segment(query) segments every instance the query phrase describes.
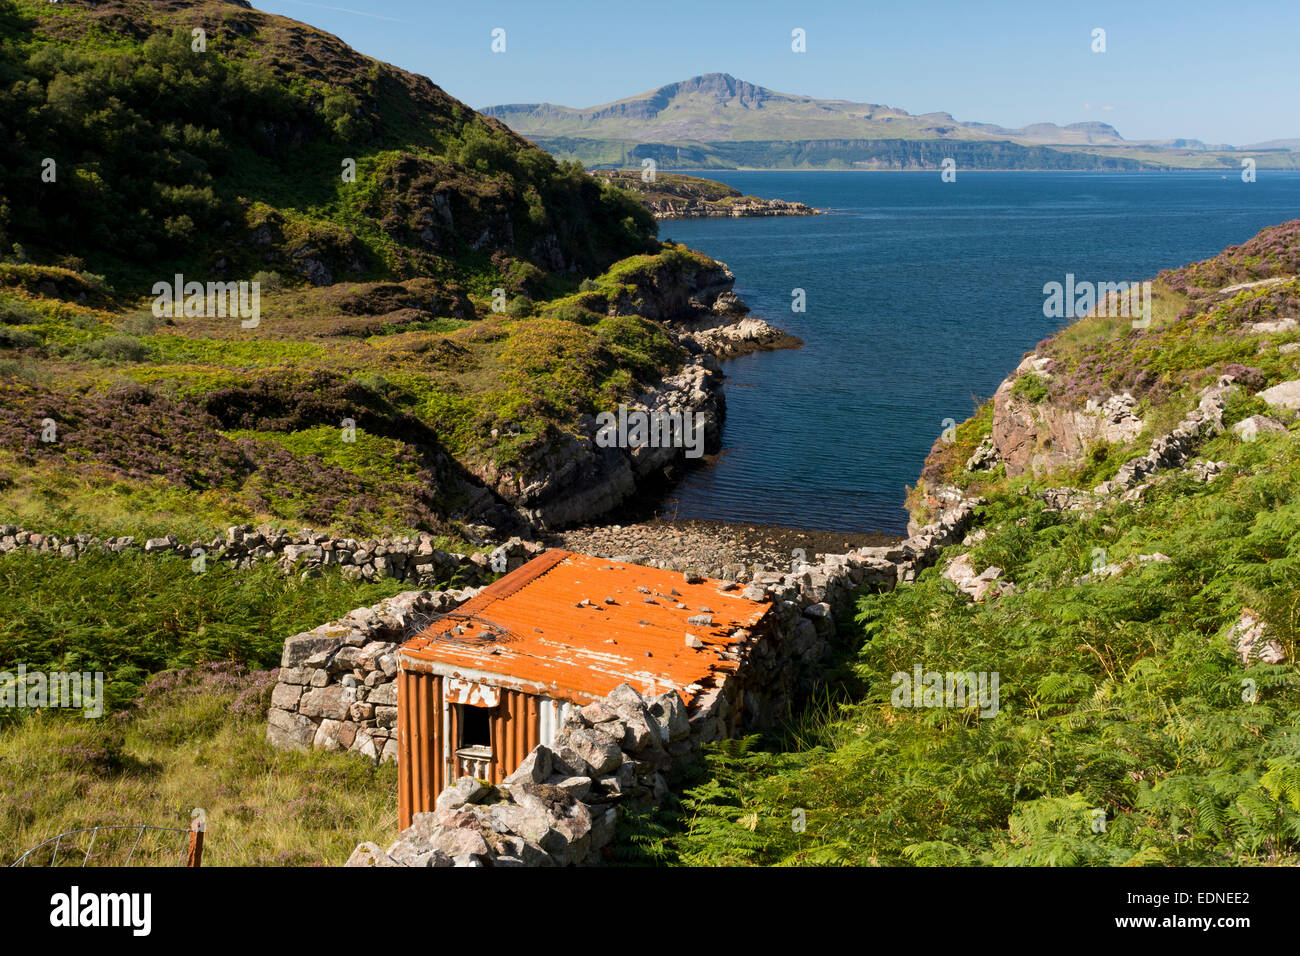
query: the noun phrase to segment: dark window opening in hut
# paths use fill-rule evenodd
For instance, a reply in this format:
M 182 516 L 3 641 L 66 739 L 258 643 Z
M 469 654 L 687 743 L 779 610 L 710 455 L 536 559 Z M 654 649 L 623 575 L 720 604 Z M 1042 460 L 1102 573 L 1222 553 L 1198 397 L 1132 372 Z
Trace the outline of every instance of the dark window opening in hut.
M 490 712 L 488 708 L 468 705 L 458 705 L 461 712 L 459 716 L 460 738 L 459 748 L 478 747 L 491 747 Z

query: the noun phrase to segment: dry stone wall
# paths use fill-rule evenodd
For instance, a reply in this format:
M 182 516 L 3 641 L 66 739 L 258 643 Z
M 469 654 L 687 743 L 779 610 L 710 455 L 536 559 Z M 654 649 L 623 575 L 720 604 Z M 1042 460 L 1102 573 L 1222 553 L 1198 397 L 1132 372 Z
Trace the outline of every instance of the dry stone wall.
M 282 571 L 308 577 L 317 576 L 323 567 L 338 566 L 343 577 L 370 581 L 388 578 L 426 586 L 459 578 L 479 585 L 495 574 L 514 569 L 544 549 L 544 545 L 513 538 L 491 551 L 463 554 L 436 549 L 431 535 L 361 540 L 336 537 L 308 530 L 292 532 L 267 526 L 240 525 L 228 528 L 225 538 L 183 543 L 174 535 L 140 541 L 131 536 L 101 538 L 86 533 L 64 536 L 35 532 L 17 525 L 0 524 L 0 555 L 21 550 L 43 553 L 55 553 L 73 561 L 90 552 L 122 554 L 127 552 L 177 556 L 204 562 L 226 562 L 242 569 L 267 561 L 277 561 Z
M 386 599 L 371 607 L 357 609 L 342 618 L 286 639 L 268 714 L 267 741 L 280 749 L 352 751 L 380 762 L 397 759 L 397 649 L 437 615 L 454 609 L 482 590 L 469 588 L 450 591 L 411 591 Z

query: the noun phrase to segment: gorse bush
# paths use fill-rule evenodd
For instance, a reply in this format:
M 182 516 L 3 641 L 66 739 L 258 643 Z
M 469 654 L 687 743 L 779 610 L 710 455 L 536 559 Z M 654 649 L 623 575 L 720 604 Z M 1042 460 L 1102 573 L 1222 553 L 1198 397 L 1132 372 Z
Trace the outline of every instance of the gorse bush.
M 252 277 L 252 282 L 257 283 L 262 291 L 279 291 L 283 289 L 285 284 L 283 278 L 278 272 L 263 270 L 255 273 Z
M 18 350 L 38 347 L 42 343 L 42 339 L 38 334 L 22 329 L 0 327 L 0 348 Z

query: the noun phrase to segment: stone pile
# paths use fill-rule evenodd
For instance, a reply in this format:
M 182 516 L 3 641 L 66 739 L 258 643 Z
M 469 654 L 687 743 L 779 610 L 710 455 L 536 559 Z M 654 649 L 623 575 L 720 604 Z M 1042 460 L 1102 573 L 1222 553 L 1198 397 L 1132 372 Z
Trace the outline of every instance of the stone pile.
M 613 840 L 621 807 L 645 807 L 664 798 L 683 759 L 697 752 L 702 745 L 722 738 L 730 725 L 727 694 L 714 693 L 690 714 L 676 692 L 645 698 L 628 684 L 621 684 L 602 699 L 571 712 L 551 746 L 537 745 L 513 773 L 497 787 L 469 776 L 457 779 L 438 796 L 434 811 L 415 814 L 411 824 L 387 850 L 371 842 L 360 843 L 347 862 L 348 866 L 557 866 L 597 863 Z

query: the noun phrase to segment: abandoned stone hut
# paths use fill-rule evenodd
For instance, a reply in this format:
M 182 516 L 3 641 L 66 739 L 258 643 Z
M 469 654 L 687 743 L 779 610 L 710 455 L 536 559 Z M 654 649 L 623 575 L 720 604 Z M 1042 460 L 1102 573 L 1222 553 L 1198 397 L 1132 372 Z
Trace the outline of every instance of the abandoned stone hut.
M 763 631 L 771 604 L 744 598 L 734 584 L 552 549 L 494 583 L 459 608 L 441 617 L 400 647 L 397 704 L 400 826 L 410 826 L 413 814 L 433 810 L 437 795 L 454 779 L 468 775 L 500 784 L 538 744 L 552 745 L 571 708 L 594 703 L 625 682 L 646 696 L 675 692 L 689 709 L 727 685 L 726 727 L 719 727 L 719 736 L 734 734 L 743 709 L 744 674 L 738 674 L 752 640 Z

